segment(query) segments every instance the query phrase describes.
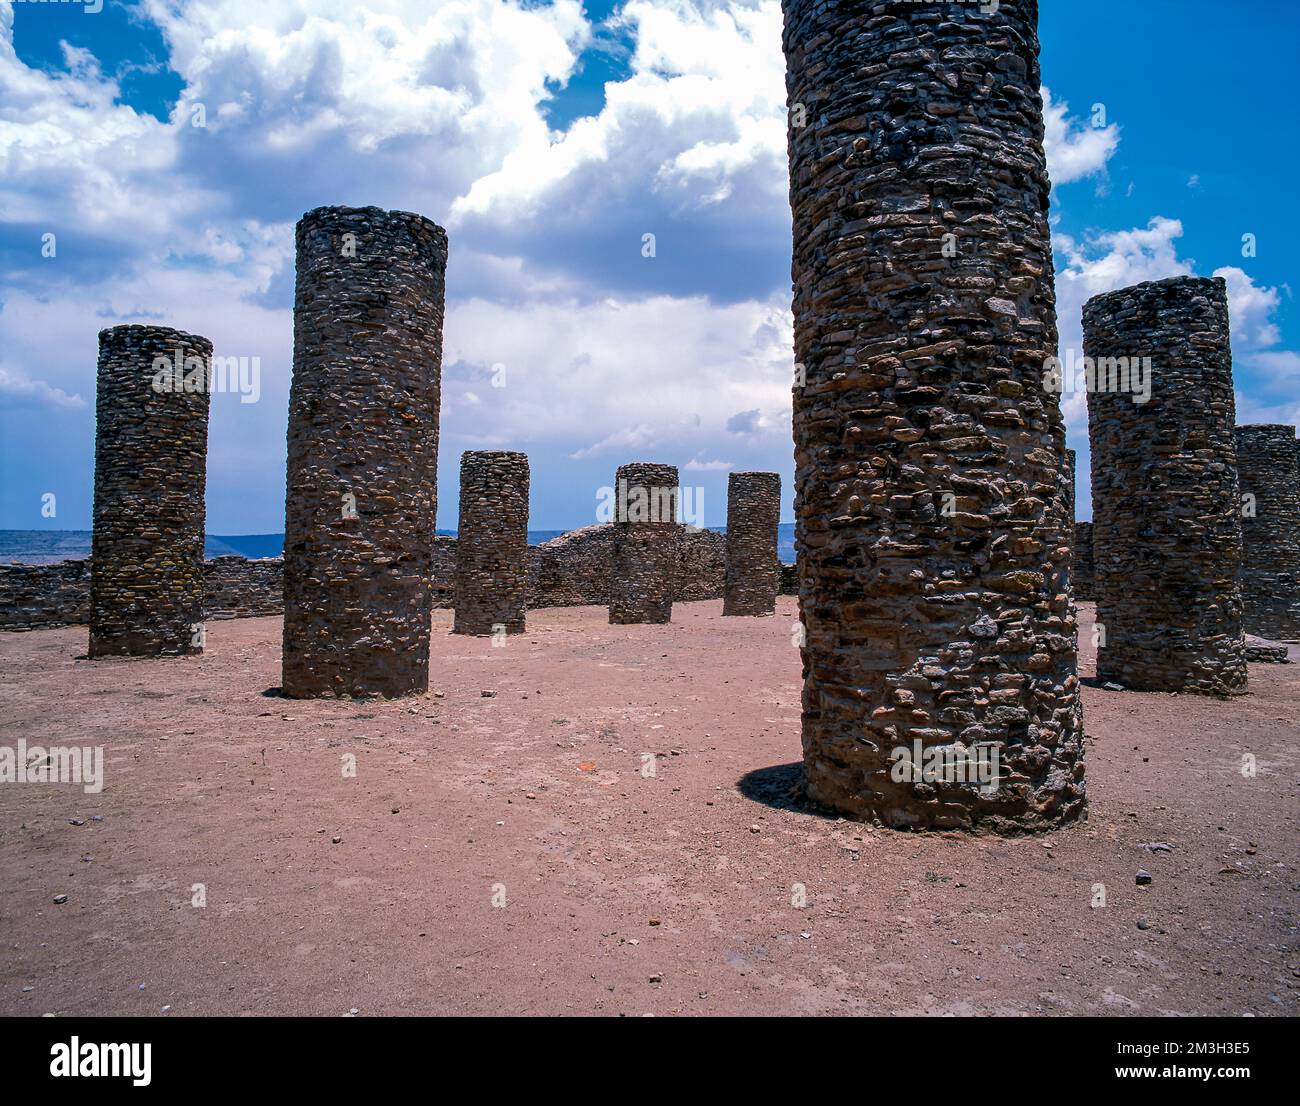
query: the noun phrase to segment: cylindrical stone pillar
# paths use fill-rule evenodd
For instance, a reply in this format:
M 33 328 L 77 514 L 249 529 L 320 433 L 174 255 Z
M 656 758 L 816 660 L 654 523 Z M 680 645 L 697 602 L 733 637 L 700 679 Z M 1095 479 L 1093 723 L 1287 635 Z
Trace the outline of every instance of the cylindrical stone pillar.
M 610 624 L 666 623 L 671 620 L 673 598 L 680 571 L 682 526 L 677 522 L 678 474 L 675 466 L 652 463 L 631 463 L 617 469 L 613 523 L 614 533 L 610 587 L 609 618 Z
M 1093 524 L 1089 522 L 1076 522 L 1074 529 L 1075 537 L 1072 581 L 1074 598 L 1078 602 L 1095 600 L 1096 596 L 1094 553 L 1093 548 Z
M 1042 387 L 1043 368 L 1057 341 L 1040 92 L 1036 2 L 1005 0 L 993 15 L 969 5 L 785 0 L 796 363 L 803 369 L 794 391 L 796 504 L 804 643 L 803 739 L 805 793 L 842 813 L 898 827 L 1036 829 L 1072 818 L 1084 807 L 1082 739 L 1062 476 L 1065 442 L 1058 397 Z
M 1231 695 L 1246 691 L 1239 584 L 1242 535 L 1233 429 L 1235 418 L 1226 285 L 1221 278 L 1179 277 L 1136 285 L 1092 298 L 1083 307 L 1085 370 L 1095 374 L 1088 391 L 1098 623 L 1104 628 L 1097 661 L 1097 677 L 1136 690 Z
M 1243 561 L 1240 575 L 1244 631 L 1274 640 L 1300 640 L 1300 472 L 1294 427 L 1276 424 L 1239 426 L 1234 430 L 1242 506 Z
M 436 511 L 436 473 L 447 236 L 441 227 L 414 213 L 366 208 L 325 207 L 308 212 L 298 223 L 293 368 L 289 413 L 284 582 L 283 693 L 292 696 L 397 696 L 427 689 L 431 606 L 431 567 Z
M 212 344 L 207 339 L 170 328 L 147 325 L 123 325 L 100 331 L 97 381 L 95 471 L 91 568 L 89 656 L 169 656 L 201 653 L 204 584 L 205 494 Z
M 780 475 L 772 472 L 734 472 L 729 474 L 726 543 L 726 559 L 723 616 L 762 616 L 774 614 L 776 597 L 779 587 L 779 564 L 777 550 L 780 509 Z
M 454 587 L 454 633 L 467 634 L 523 633 L 525 629 L 528 583 L 529 464 L 526 453 L 505 451 L 469 451 L 462 454 L 460 473 L 460 504 Z
M 1076 511 L 1077 452 L 1073 449 L 1066 449 L 1065 454 L 1066 459 L 1064 470 L 1064 491 L 1066 500 L 1067 520 L 1071 525 L 1075 521 Z

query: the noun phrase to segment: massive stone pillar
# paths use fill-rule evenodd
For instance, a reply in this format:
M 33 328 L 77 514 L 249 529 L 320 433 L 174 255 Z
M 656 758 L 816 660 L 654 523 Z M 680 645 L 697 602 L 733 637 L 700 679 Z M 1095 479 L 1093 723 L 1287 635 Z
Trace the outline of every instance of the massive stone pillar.
M 208 339 L 169 328 L 147 325 L 123 325 L 100 331 L 97 381 L 95 471 L 91 570 L 89 655 L 173 656 L 202 652 L 206 463 L 212 345 Z
M 726 544 L 726 565 L 723 616 L 761 616 L 775 614 L 775 601 L 779 586 L 779 566 L 777 550 L 780 509 L 780 475 L 768 472 L 734 472 L 729 475 Z
M 1093 524 L 1089 522 L 1076 522 L 1074 529 L 1075 536 L 1072 580 L 1074 597 L 1077 602 L 1096 600 L 1096 580 L 1093 543 Z
M 847 814 L 902 827 L 1041 828 L 1072 818 L 1084 807 L 1083 751 L 1062 475 L 1065 443 L 1058 398 L 1041 383 L 1057 339 L 1035 2 L 1004 0 L 993 15 L 971 5 L 784 0 L 794 251 L 796 510 L 805 637 L 803 711 L 804 785 L 809 798 Z
M 1243 559 L 1240 576 L 1243 607 L 1243 628 L 1249 633 L 1276 640 L 1300 639 L 1300 466 L 1294 427 L 1286 425 L 1248 425 L 1234 429 L 1242 505 Z
M 484 635 L 496 632 L 521 633 L 525 630 L 528 584 L 529 463 L 525 453 L 504 451 L 469 451 L 462 454 L 460 474 L 460 508 L 456 550 L 453 633 Z
M 678 474 L 675 466 L 651 463 L 632 463 L 618 468 L 615 489 L 613 560 L 610 584 L 609 620 L 611 624 L 666 623 L 671 620 L 672 604 L 681 562 L 681 525 L 677 522 Z
M 1242 536 L 1234 439 L 1234 401 L 1226 287 L 1223 279 L 1180 277 L 1136 285 L 1090 299 L 1083 310 L 1085 367 L 1094 370 L 1095 380 L 1088 393 L 1098 622 L 1106 634 L 1098 650 L 1097 677 L 1136 690 L 1230 695 L 1245 692 L 1247 675 L 1242 645 L 1241 601 L 1238 583 Z M 1145 378 L 1150 399 L 1135 384 Z
M 310 211 L 298 222 L 293 374 L 289 412 L 284 585 L 283 691 L 289 696 L 397 696 L 427 689 L 431 603 L 430 574 L 435 522 L 442 330 L 447 239 L 444 230 L 419 214 L 327 206 Z

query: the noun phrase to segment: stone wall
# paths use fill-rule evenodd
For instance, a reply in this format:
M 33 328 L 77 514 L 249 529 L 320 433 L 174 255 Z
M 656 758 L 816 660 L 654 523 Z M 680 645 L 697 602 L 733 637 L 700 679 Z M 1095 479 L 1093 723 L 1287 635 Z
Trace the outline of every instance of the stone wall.
M 435 526 L 443 312 L 447 241 L 445 230 L 420 215 L 369 208 L 327 207 L 307 212 L 297 225 L 293 373 L 289 403 L 282 687 L 292 697 L 340 695 L 393 697 L 427 690 L 431 602 L 431 542 Z
M 1075 601 L 1094 601 L 1096 597 L 1096 578 L 1093 545 L 1093 522 L 1077 522 L 1074 527 L 1075 537 L 1072 584 Z
M 726 580 L 723 614 L 734 616 L 762 616 L 774 614 L 779 581 L 779 565 L 777 557 L 777 534 L 780 512 L 780 474 L 767 472 L 734 472 L 729 475 L 728 492 Z
M 1300 465 L 1297 461 L 1295 428 L 1286 424 L 1238 426 L 1234 431 L 1240 486 L 1243 499 L 1242 524 L 1243 556 L 1240 577 L 1243 607 L 1243 627 L 1248 633 L 1272 640 L 1300 640 Z
M 609 604 L 609 579 L 613 569 L 613 529 L 609 523 L 582 528 L 528 549 L 528 608 Z M 0 631 L 30 630 L 87 623 L 89 599 L 90 560 L 82 559 L 43 565 L 0 565 Z M 222 556 L 205 561 L 204 621 L 282 614 L 283 558 L 247 560 L 237 556 Z M 725 538 L 712 530 L 684 531 L 680 545 L 681 563 L 674 600 L 679 602 L 721 599 L 725 576 Z M 431 562 L 432 607 L 439 609 L 453 608 L 457 539 L 440 534 L 434 538 Z
M 618 468 L 615 484 L 616 493 L 612 564 L 610 574 L 609 620 L 611 624 L 668 623 L 671 619 L 672 604 L 678 588 L 682 562 L 681 538 L 683 528 L 677 520 L 678 474 L 675 466 L 652 463 L 631 463 Z
M 236 555 L 226 555 L 207 560 L 204 565 L 205 573 L 204 620 L 213 620 L 276 615 L 283 611 L 283 558 L 246 559 Z
M 507 634 L 525 631 L 528 588 L 529 463 L 525 453 L 505 451 L 467 451 L 462 454 L 454 594 L 454 633 L 482 635 L 494 634 L 499 626 Z
M 206 467 L 212 345 L 207 339 L 170 328 L 130 324 L 100 331 L 96 400 L 95 474 L 89 615 L 89 655 L 173 656 L 201 653 Z
M 1088 392 L 1097 606 L 1096 618 L 1106 635 L 1098 650 L 1097 678 L 1136 690 L 1231 695 L 1246 692 L 1247 670 L 1242 648 L 1242 609 L 1238 582 L 1242 542 L 1234 427 L 1234 399 L 1226 285 L 1222 278 L 1179 277 L 1136 285 L 1092 298 L 1083 307 L 1084 353 L 1089 359 L 1150 358 L 1151 388 L 1146 403 L 1131 390 L 1103 390 L 1099 381 L 1118 382 L 1113 368 L 1098 367 L 1099 386 Z
M 803 711 L 804 789 L 810 798 L 851 816 L 914 828 L 1042 829 L 1076 816 L 1084 809 L 1082 734 L 1063 479 L 1065 436 L 1057 395 L 1042 388 L 1043 367 L 1057 345 L 1035 1 L 1004 0 L 991 15 L 974 5 L 785 1 L 796 364 L 803 369 L 794 389 L 796 519 L 805 635 Z M 955 759 L 982 746 L 986 768 L 998 757 L 997 790 L 956 779 L 921 780 L 895 771 L 894 750 L 915 745 Z

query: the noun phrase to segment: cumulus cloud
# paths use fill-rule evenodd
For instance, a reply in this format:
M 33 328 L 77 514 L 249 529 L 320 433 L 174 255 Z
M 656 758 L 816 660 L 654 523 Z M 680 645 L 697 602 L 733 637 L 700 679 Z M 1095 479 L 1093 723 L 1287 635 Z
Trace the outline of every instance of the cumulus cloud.
M 1070 117 L 1068 102 L 1054 100 L 1048 87 L 1044 86 L 1042 90 L 1045 131 L 1045 147 L 1051 180 L 1057 186 L 1103 173 L 1110 158 L 1119 147 L 1119 128 L 1115 123 L 1095 127 L 1090 120 L 1086 123 Z
M 0 402 L 6 406 L 33 406 L 70 409 L 85 408 L 86 402 L 78 395 L 71 395 L 45 381 L 28 379 L 23 374 L 0 368 Z

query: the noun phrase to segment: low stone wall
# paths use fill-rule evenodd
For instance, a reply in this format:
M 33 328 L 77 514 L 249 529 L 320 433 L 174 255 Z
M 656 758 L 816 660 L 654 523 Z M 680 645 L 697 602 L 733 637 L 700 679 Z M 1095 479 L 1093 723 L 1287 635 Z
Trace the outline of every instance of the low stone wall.
M 612 527 L 604 523 L 575 530 L 537 546 L 529 546 L 529 608 L 608 604 L 608 581 L 613 563 Z M 0 631 L 18 631 L 87 623 L 91 562 L 84 558 L 44 565 L 0 565 Z M 283 558 L 250 560 L 235 556 L 222 556 L 205 561 L 205 621 L 282 614 Z M 675 601 L 715 600 L 723 595 L 725 575 L 725 538 L 714 531 L 685 532 L 681 541 L 682 567 Z M 434 608 L 449 609 L 453 606 L 456 538 L 440 535 L 434 538 L 432 557 L 432 595 Z
M 205 561 L 204 616 L 206 621 L 280 614 L 283 608 L 283 561 L 280 557 L 250 560 L 236 555 L 225 555 Z
M 40 565 L 0 565 L 0 630 L 18 631 L 89 623 L 90 559 L 79 559 Z

